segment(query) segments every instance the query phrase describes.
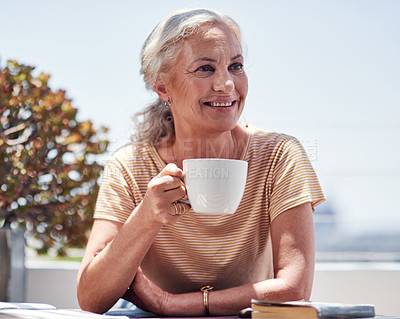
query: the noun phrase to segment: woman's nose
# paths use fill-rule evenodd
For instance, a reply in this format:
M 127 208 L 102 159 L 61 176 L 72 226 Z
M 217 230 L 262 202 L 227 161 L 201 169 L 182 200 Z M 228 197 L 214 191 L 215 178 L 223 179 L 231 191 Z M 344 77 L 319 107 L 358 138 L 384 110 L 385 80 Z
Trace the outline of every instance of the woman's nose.
M 228 93 L 234 90 L 235 86 L 231 74 L 227 71 L 223 72 L 219 72 L 215 74 L 213 86 L 213 90 L 217 92 L 219 91 L 221 92 Z

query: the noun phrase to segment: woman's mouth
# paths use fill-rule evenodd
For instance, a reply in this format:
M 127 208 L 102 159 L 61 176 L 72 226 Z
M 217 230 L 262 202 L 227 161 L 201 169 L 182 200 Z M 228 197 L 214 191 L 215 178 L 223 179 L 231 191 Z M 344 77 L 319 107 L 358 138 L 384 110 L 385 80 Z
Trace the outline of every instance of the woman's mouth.
M 217 107 L 230 107 L 234 105 L 236 101 L 231 101 L 233 102 L 224 102 L 226 103 L 218 102 L 205 102 L 204 104 L 208 106 Z

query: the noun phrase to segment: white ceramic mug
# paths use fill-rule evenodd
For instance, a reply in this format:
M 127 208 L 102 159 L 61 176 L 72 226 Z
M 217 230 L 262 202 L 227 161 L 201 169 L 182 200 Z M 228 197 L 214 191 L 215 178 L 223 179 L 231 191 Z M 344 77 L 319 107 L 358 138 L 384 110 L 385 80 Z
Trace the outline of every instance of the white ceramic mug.
M 190 204 L 195 213 L 216 214 L 234 214 L 239 205 L 244 192 L 247 176 L 248 163 L 246 161 L 227 159 L 187 159 L 183 161 L 183 170 L 185 173 L 185 183 Z

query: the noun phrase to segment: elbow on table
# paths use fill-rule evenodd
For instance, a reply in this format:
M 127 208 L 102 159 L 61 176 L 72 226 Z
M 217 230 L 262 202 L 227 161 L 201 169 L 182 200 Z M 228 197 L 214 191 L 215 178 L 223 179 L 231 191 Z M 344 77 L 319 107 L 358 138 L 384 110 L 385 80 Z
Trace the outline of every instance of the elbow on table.
M 284 288 L 285 301 L 309 300 L 311 296 L 313 281 L 312 279 L 307 279 L 303 277 L 302 279 L 298 280 L 284 280 L 285 283 Z
M 289 283 L 289 285 L 287 281 L 287 295 L 288 299 L 287 301 L 308 300 L 312 297 L 311 296 L 313 280 L 307 280 L 303 279 L 305 280 L 296 280 Z
M 106 312 L 110 308 L 105 308 L 102 306 L 100 306 L 87 298 L 79 297 L 79 294 L 78 296 L 78 302 L 81 310 L 87 311 L 89 312 L 102 314 Z
M 283 289 L 288 299 L 286 301 L 309 300 L 311 297 L 312 288 L 313 284 L 313 276 L 306 273 L 305 274 L 293 276 L 288 276 L 281 278 L 284 282 Z
M 277 288 L 273 294 L 269 290 L 264 294 L 262 299 L 266 301 L 279 302 L 293 301 L 304 300 L 309 300 L 311 296 L 312 283 L 299 282 L 297 281 L 289 283 L 288 281 L 276 279 L 280 282 L 279 287 L 275 287 Z
M 95 295 L 88 293 L 88 291 L 81 286 L 78 281 L 77 290 L 77 298 L 79 305 L 80 309 L 82 310 L 101 314 L 107 311 L 111 308 L 111 306 L 107 308 L 106 304 L 98 301 Z
M 99 311 L 95 311 L 93 305 L 91 305 L 89 298 L 87 298 L 82 292 L 81 294 L 78 286 L 77 293 L 77 298 L 80 309 L 86 311 L 100 313 Z
M 307 287 L 303 285 L 296 285 L 298 286 L 293 286 L 288 294 L 289 300 L 286 301 L 308 300 L 309 300 L 311 296 L 311 287 Z

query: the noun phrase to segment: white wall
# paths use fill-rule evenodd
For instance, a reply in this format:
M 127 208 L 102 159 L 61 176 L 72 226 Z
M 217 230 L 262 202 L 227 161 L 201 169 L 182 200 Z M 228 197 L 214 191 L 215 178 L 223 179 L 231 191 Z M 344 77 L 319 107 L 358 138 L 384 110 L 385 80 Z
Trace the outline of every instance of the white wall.
M 58 308 L 66 308 L 70 309 L 79 308 L 76 295 L 76 277 L 79 266 L 79 262 L 62 262 L 58 261 L 54 262 L 42 261 L 28 261 L 26 267 L 27 267 L 26 280 L 26 302 L 34 302 L 47 303 L 55 306 Z
M 375 305 L 377 314 L 383 314 L 400 316 L 400 306 L 399 302 L 400 296 L 400 263 L 317 263 L 312 296 L 312 300 L 349 303 L 371 303 Z M 76 296 L 76 275 L 80 263 L 66 262 L 28 262 L 27 267 L 26 302 L 42 302 L 51 304 L 59 308 L 79 308 Z
M 312 300 L 318 301 L 322 301 L 350 303 L 371 303 L 375 305 L 376 314 L 383 314 L 400 316 L 400 263 L 318 263 L 316 267 L 312 297 Z

